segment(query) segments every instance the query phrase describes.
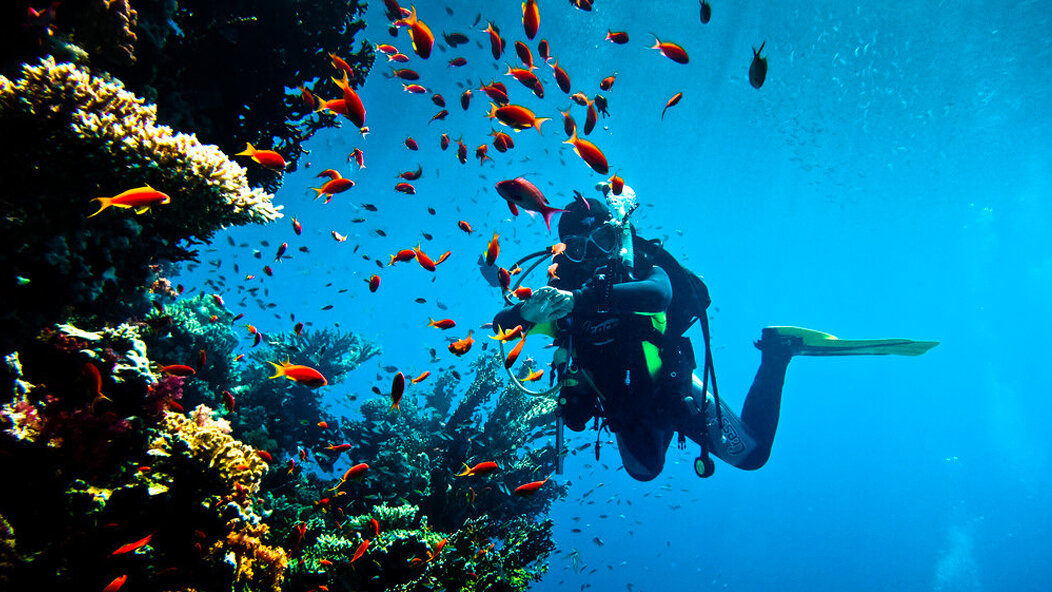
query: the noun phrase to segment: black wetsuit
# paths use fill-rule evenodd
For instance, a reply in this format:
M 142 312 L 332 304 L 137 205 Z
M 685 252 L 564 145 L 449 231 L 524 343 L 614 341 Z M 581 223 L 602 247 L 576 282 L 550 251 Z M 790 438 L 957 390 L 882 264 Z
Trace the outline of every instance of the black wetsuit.
M 698 412 L 704 398 L 697 378 L 692 376 L 693 356 L 688 339 L 673 335 L 667 339 L 658 328 L 673 296 L 668 274 L 661 267 L 651 266 L 637 275 L 640 279 L 611 284 L 608 289 L 596 284 L 574 290 L 573 312 L 554 323 L 556 344 L 571 349 L 573 364 L 580 368 L 578 385 L 562 387 L 558 410 L 570 430 L 582 431 L 593 417 L 603 417 L 611 431 L 615 433 L 626 470 L 637 480 L 651 480 L 662 471 L 666 450 L 677 430 L 698 443 L 704 441 L 708 449 L 724 460 L 742 469 L 760 468 L 768 458 L 777 425 L 784 374 L 790 357 L 788 350 L 764 351 L 763 362 L 745 403 L 741 419 L 721 403 L 721 424 L 717 424 L 714 402 L 710 394 L 707 415 Z M 521 319 L 520 304 L 501 310 L 494 319 L 494 327 L 533 326 Z M 660 369 L 655 372 L 654 349 L 660 351 Z M 567 289 L 554 280 L 552 287 Z

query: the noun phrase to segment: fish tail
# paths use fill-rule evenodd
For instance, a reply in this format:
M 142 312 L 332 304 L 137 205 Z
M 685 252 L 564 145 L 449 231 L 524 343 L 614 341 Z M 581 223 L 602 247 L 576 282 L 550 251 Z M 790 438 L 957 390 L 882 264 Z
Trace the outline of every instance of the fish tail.
M 246 142 L 246 149 L 239 153 L 235 154 L 235 156 L 254 156 L 256 150 L 250 142 Z
M 324 191 L 323 189 L 319 188 L 310 188 L 311 190 L 316 192 L 316 195 L 314 199 L 316 199 L 320 197 Z
M 496 117 L 497 110 L 498 108 L 495 104 L 491 102 L 491 104 L 490 102 L 491 108 L 488 114 L 487 113 L 487 117 L 492 119 Z
M 758 50 L 754 50 L 754 55 L 759 58 L 759 54 L 763 51 L 766 41 L 764 41 Z
M 112 204 L 113 198 L 105 197 L 100 197 L 98 198 L 93 198 L 92 202 L 98 201 L 101 205 L 98 211 L 88 216 L 88 218 L 94 217 L 111 206 Z
M 389 411 L 399 411 L 400 413 L 400 409 L 399 402 L 392 402 L 392 404 L 390 408 L 389 407 Z
M 534 126 L 537 130 L 537 131 L 543 135 L 541 131 L 541 124 L 545 122 L 550 120 L 551 118 L 544 117 L 546 118 L 534 118 Z
M 460 472 L 454 476 L 462 476 L 469 475 L 470 473 L 470 468 L 466 463 L 462 463 L 464 467 L 464 471 Z
M 546 224 L 548 230 L 551 231 L 550 224 L 552 216 L 556 213 L 560 213 L 566 210 L 553 208 L 546 206 L 542 206 L 541 214 Z
M 268 378 L 272 379 L 281 377 L 286 375 L 284 366 L 273 362 L 267 362 L 274 366 L 275 370 L 275 374 Z

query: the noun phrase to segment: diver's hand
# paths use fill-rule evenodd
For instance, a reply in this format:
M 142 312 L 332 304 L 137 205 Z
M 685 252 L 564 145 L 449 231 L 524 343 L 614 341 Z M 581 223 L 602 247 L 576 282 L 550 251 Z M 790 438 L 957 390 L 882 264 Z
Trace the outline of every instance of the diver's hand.
M 537 324 L 559 319 L 572 312 L 574 299 L 572 292 L 557 289 L 550 286 L 544 286 L 533 293 L 531 297 L 522 304 L 520 314 L 523 319 L 531 323 Z

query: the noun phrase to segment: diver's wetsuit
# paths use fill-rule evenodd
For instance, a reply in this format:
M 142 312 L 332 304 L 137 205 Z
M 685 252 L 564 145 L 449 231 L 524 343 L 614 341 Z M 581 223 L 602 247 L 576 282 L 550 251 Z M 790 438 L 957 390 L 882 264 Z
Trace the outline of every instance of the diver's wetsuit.
M 614 284 L 607 295 L 594 286 L 574 290 L 573 312 L 549 326 L 535 329 L 552 334 L 560 346 L 571 348 L 573 363 L 578 369 L 578 385 L 562 387 L 558 410 L 570 430 L 581 431 L 593 417 L 604 417 L 609 428 L 615 433 L 626 471 L 637 480 L 649 481 L 662 472 L 666 450 L 677 430 L 700 444 L 704 438 L 710 452 L 740 469 L 758 469 L 768 459 L 777 425 L 782 387 L 790 354 L 788 349 L 765 348 L 761 366 L 747 397 L 741 419 L 721 402 L 722 434 L 710 393 L 706 425 L 702 425 L 698 405 L 702 402 L 700 380 L 688 371 L 694 367 L 692 358 L 682 376 L 692 376 L 691 396 L 685 400 L 688 388 L 684 380 L 671 378 L 668 367 L 655 369 L 654 358 L 663 339 L 655 327 L 663 328 L 664 316 L 672 297 L 671 281 L 663 269 L 653 265 L 635 280 Z M 501 310 L 494 319 L 494 327 L 531 326 L 521 318 L 521 304 Z M 658 366 L 667 365 L 666 354 Z

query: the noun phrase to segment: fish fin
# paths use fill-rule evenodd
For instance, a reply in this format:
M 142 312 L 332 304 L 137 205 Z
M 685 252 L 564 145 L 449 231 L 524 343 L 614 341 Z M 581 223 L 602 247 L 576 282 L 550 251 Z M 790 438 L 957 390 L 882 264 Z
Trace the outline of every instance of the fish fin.
M 562 209 L 553 208 L 546 206 L 542 206 L 541 214 L 546 224 L 547 228 L 550 233 L 551 229 L 550 224 L 552 216 L 556 213 L 560 213 L 566 211 Z
M 545 122 L 550 120 L 551 118 L 544 117 L 546 118 L 534 118 L 534 126 L 537 130 L 539 134 L 543 135 L 541 131 L 541 124 Z
M 100 209 L 94 213 L 88 216 L 88 218 L 94 217 L 112 205 L 112 198 L 104 197 L 95 198 L 90 201 L 98 201 L 101 205 Z
M 766 42 L 765 40 L 761 45 L 759 49 L 754 49 L 754 57 L 760 57 L 759 53 L 760 54 L 763 50 Z
M 275 375 L 268 377 L 271 379 L 278 378 L 285 375 L 285 371 L 284 366 L 273 362 L 267 362 L 274 366 L 275 370 Z
M 250 142 L 246 142 L 247 145 L 245 150 L 239 153 L 235 154 L 235 156 L 252 156 L 255 154 L 256 150 Z
M 519 212 L 518 208 L 515 203 L 509 200 L 507 200 L 508 205 L 510 210 L 513 215 L 518 216 Z

